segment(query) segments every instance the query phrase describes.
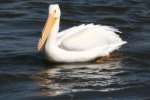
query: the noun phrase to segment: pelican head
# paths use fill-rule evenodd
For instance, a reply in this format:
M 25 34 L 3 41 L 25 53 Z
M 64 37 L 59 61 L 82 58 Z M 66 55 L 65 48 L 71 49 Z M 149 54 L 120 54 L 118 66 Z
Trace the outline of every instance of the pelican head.
M 53 17 L 58 18 L 59 18 L 61 14 L 60 13 L 60 8 L 58 4 L 53 4 L 49 6 L 49 14 L 51 15 L 52 13 Z
M 38 51 L 41 51 L 43 49 L 48 36 L 51 32 L 53 28 L 53 27 L 58 19 L 59 19 L 61 14 L 60 13 L 60 9 L 58 4 L 51 4 L 49 7 L 49 14 L 45 25 L 43 30 L 41 34 L 41 36 L 38 43 L 38 48 L 37 46 Z

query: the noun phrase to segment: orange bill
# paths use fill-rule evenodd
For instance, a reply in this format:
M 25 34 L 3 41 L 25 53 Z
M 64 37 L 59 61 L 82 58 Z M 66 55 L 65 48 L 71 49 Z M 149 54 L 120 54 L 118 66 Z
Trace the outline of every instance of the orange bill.
M 43 30 L 41 34 L 41 36 L 39 40 L 37 48 L 39 52 L 40 51 L 44 48 L 44 47 L 46 40 L 51 31 L 53 27 L 56 22 L 56 18 L 54 17 L 52 16 L 54 15 L 49 15 L 47 19 L 46 23 Z

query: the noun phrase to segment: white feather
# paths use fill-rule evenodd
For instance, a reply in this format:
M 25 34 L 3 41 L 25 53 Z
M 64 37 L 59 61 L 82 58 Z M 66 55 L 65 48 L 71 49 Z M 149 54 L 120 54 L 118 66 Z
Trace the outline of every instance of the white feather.
M 64 48 L 68 50 L 84 50 L 97 47 L 100 46 L 110 45 L 115 44 L 113 45 L 124 42 L 122 40 L 115 32 L 121 32 L 116 29 L 112 27 L 99 25 L 87 24 L 89 25 L 82 25 L 74 27 L 71 28 L 71 31 L 66 30 L 61 33 L 65 34 L 59 39 L 59 41 L 58 45 L 62 48 Z M 65 33 L 66 32 L 68 33 Z
M 59 18 L 53 27 L 53 28 L 49 34 L 47 40 L 45 44 L 45 51 L 49 59 L 49 60 L 57 62 L 83 62 L 92 60 L 98 57 L 106 56 L 108 55 L 115 50 L 119 49 L 123 44 L 128 43 L 125 41 L 123 41 L 117 33 L 121 33 L 119 30 L 110 26 L 99 25 L 89 24 L 86 25 L 84 24 L 70 28 L 58 33 L 59 25 L 60 15 L 58 15 Z M 53 7 L 50 7 L 50 11 L 56 10 L 56 11 L 60 12 L 59 6 L 57 5 L 53 5 Z

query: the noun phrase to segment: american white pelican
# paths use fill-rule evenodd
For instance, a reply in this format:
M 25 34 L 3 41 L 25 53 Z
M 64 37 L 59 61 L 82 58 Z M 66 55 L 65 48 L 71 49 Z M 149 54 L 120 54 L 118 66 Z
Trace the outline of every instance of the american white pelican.
M 86 25 L 84 24 L 70 28 L 61 32 L 59 32 L 59 28 L 60 18 L 61 14 L 60 9 L 58 4 L 54 4 L 49 6 L 49 14 L 44 28 L 40 39 L 38 45 L 38 51 L 40 51 L 44 50 L 49 60 L 56 62 L 84 62 L 88 61 L 93 60 L 98 57 L 108 56 L 109 54 L 115 50 L 119 49 L 122 45 L 126 43 L 126 41 L 123 41 L 116 33 L 116 32 L 120 33 L 120 31 L 119 31 L 115 28 L 108 26 L 99 25 L 89 24 Z

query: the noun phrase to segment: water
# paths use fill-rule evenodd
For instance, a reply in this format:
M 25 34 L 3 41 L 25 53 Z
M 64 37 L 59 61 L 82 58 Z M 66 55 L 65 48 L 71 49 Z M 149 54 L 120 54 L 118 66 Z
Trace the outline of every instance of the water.
M 1 0 L 0 7 L 0 100 L 146 100 L 150 99 L 150 94 L 149 96 L 150 88 L 149 90 L 150 84 L 150 52 L 149 54 L 150 46 L 150 5 L 150 0 L 63 0 L 63 2 L 58 0 Z M 128 44 L 123 46 L 118 52 L 122 54 L 123 56 L 116 60 L 109 61 L 103 64 L 87 63 L 61 64 L 52 64 L 46 61 L 43 56 L 42 56 L 36 52 L 36 46 L 45 21 L 47 16 L 48 9 L 48 5 L 56 2 L 60 4 L 62 10 L 61 25 L 61 30 L 70 27 L 74 25 L 78 25 L 82 23 L 89 23 L 93 22 L 97 24 L 101 24 L 114 26 L 120 29 L 124 33 L 120 35 L 124 40 L 128 41 Z

